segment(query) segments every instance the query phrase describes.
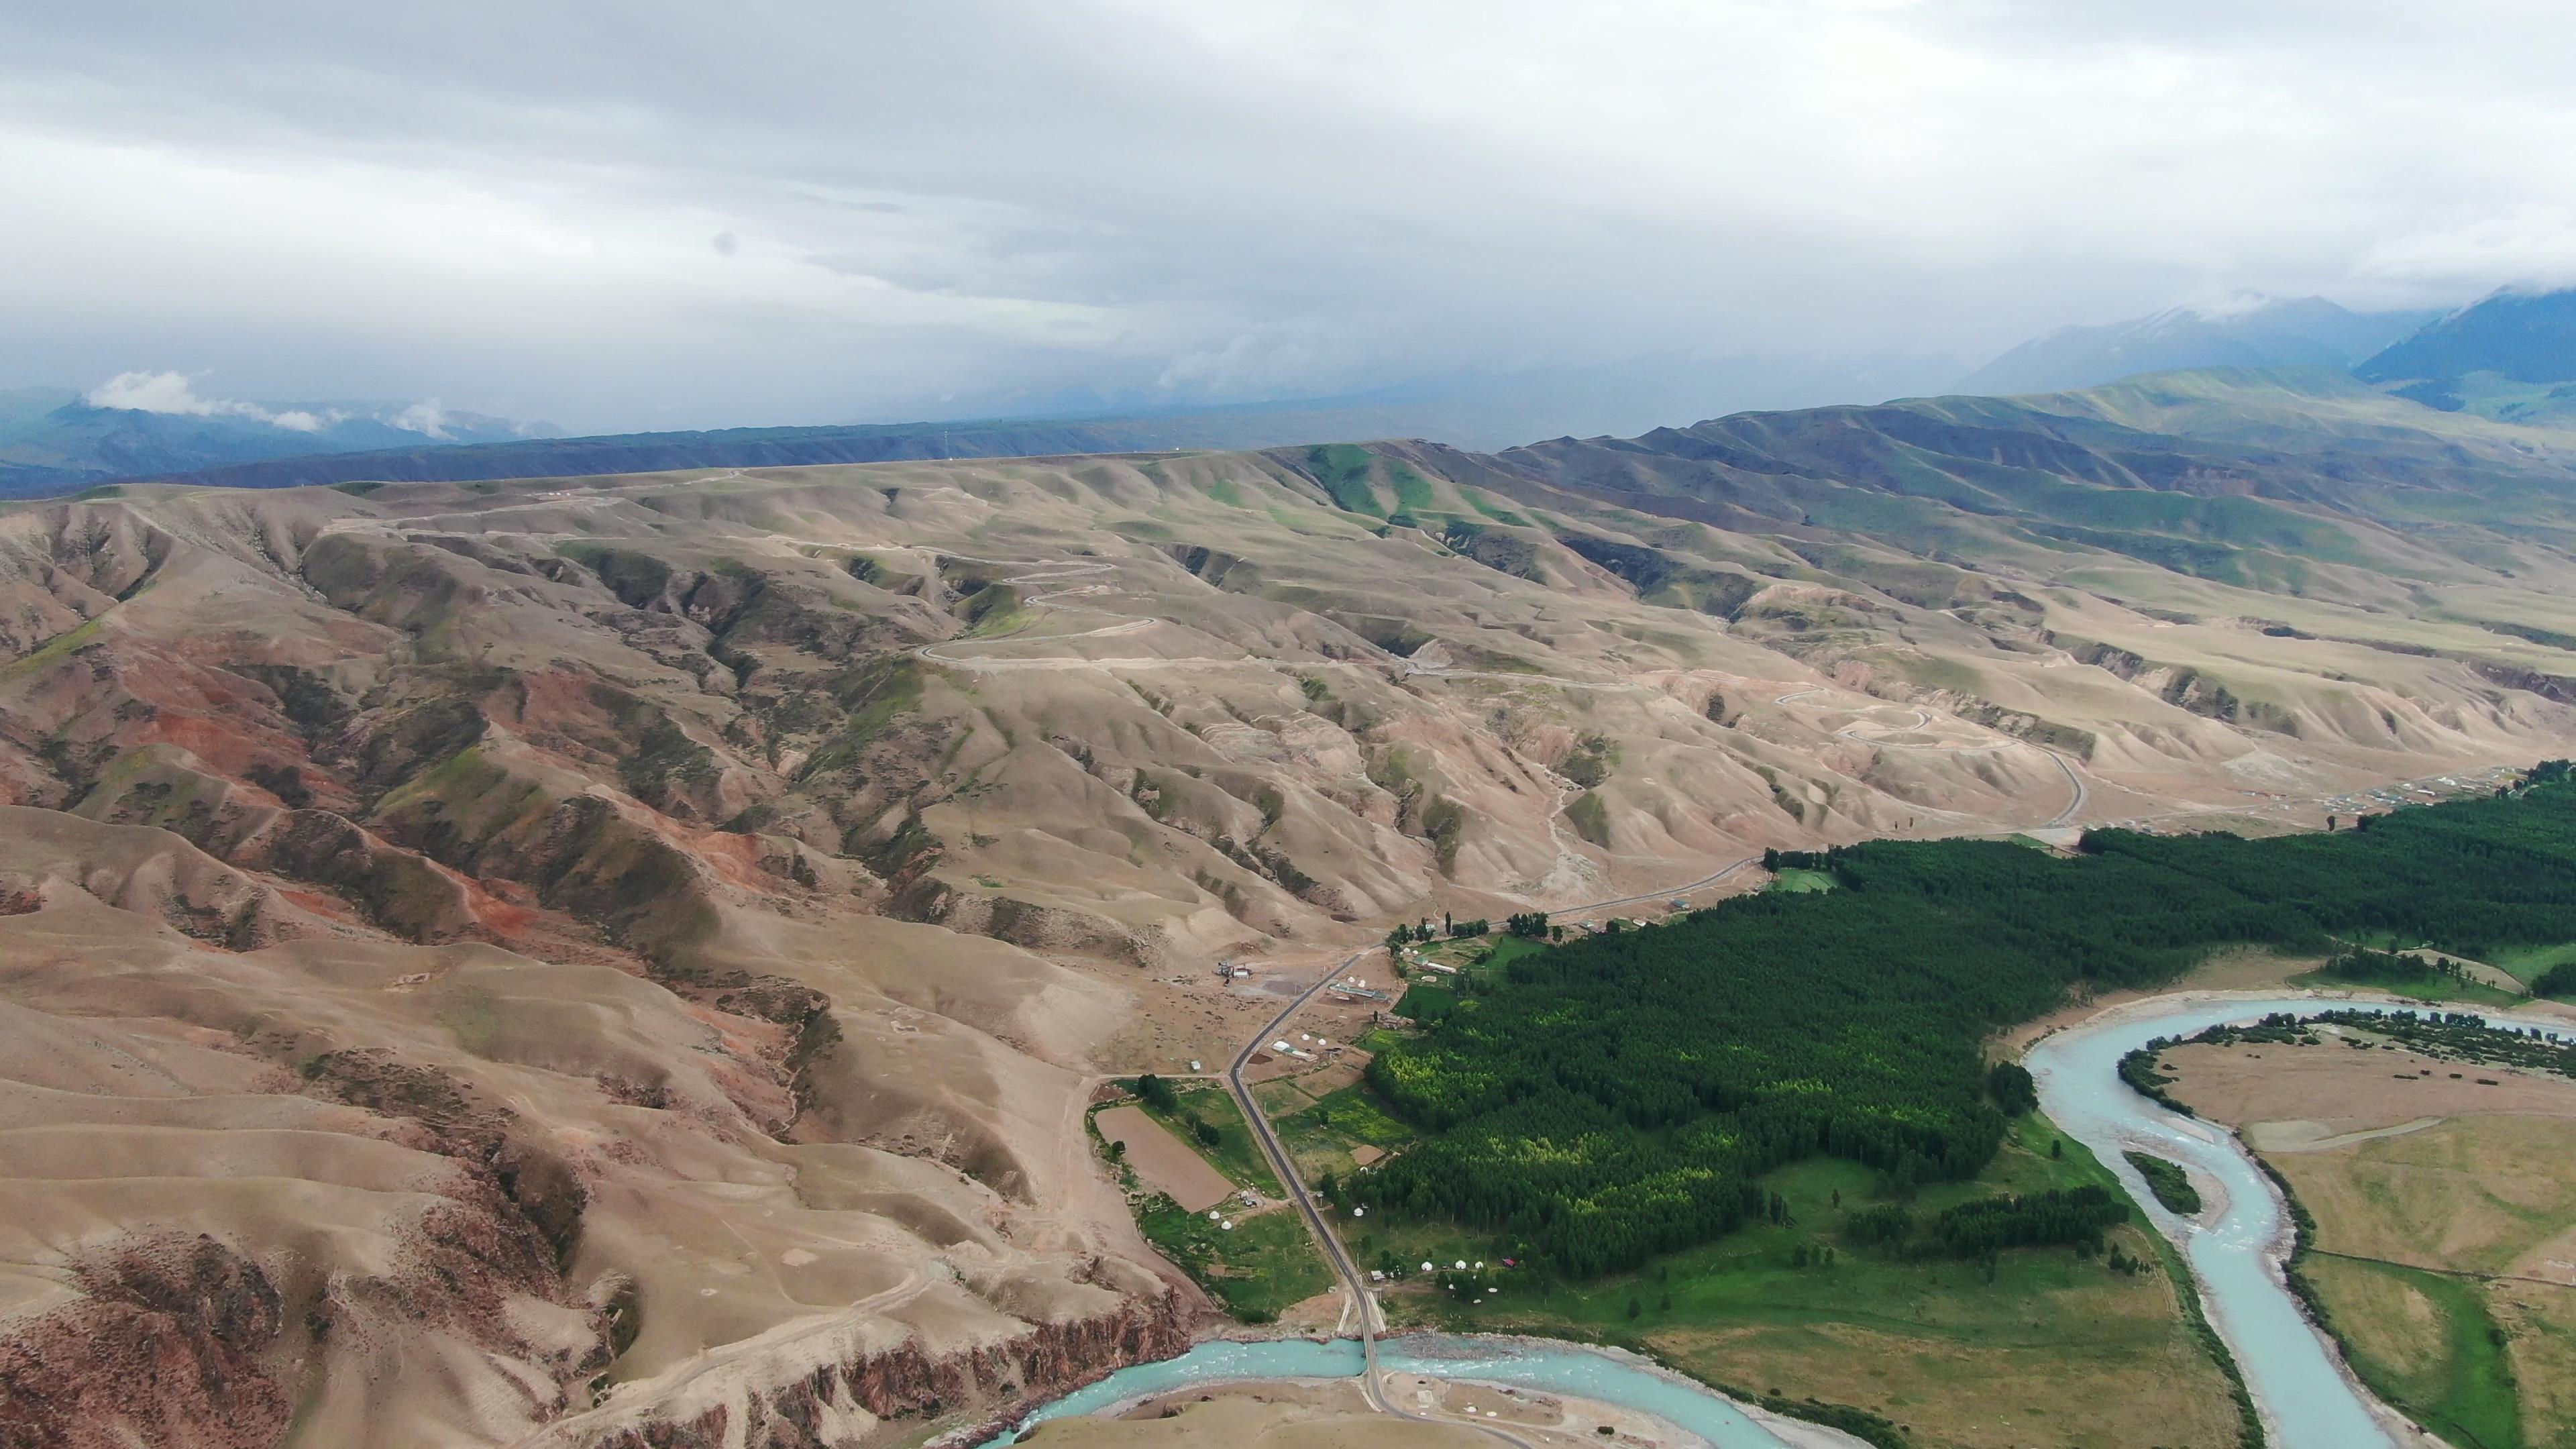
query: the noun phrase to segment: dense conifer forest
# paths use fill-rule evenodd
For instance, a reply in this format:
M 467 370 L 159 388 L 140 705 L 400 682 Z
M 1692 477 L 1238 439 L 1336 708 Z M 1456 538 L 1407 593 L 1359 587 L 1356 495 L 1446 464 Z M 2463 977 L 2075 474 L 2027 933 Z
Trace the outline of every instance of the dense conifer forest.
M 1427 1138 L 1353 1187 L 1399 1214 L 1445 1218 L 1510 1236 L 1532 1257 L 1577 1276 L 1633 1267 L 1654 1254 L 1725 1235 L 1766 1209 L 1759 1174 L 1818 1152 L 1877 1167 L 1891 1193 L 1976 1174 L 1998 1150 L 2009 1110 L 2025 1109 L 2026 1079 L 1989 1075 L 1980 1047 L 1989 1032 L 2055 1008 L 2073 987 L 2152 987 L 2173 979 L 2214 949 L 2243 944 L 2325 955 L 2353 938 L 2402 938 L 2476 957 L 2499 945 L 2576 941 L 2576 783 L 2552 783 L 2512 795 L 2396 811 L 2353 831 L 2268 839 L 2089 831 L 2073 861 L 1999 842 L 1872 842 L 1814 856 L 1841 890 L 1739 897 L 1662 927 L 1585 939 L 1516 959 L 1417 1037 L 1376 1057 L 1370 1080 Z

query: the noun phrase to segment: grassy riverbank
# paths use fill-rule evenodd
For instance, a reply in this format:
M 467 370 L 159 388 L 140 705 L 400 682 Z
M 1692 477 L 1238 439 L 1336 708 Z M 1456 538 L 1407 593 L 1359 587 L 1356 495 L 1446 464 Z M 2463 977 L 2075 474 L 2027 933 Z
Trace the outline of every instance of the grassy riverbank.
M 2576 1444 L 2576 1287 L 2564 1282 L 2569 1225 L 2576 1222 L 2576 1083 L 2532 1067 L 2481 1066 L 2473 1057 L 2430 1058 L 2381 1039 L 2348 1023 L 2339 1038 L 2316 1034 L 2252 1043 L 2195 1045 L 2168 1051 L 2169 1091 L 2217 1120 L 2249 1129 L 2260 1159 L 2289 1196 L 2302 1243 L 2291 1281 L 2372 1393 L 2461 1449 L 2557 1449 Z M 2363 1129 L 2313 1148 L 2296 1145 L 2329 1127 Z M 2521 1050 L 2512 1038 L 2496 1039 L 2498 1053 Z
M 1629 1344 L 1705 1381 L 1789 1404 L 1808 1399 L 1857 1408 L 1891 1423 L 1903 1443 L 1930 1449 L 2036 1442 L 2225 1449 L 2241 1442 L 2233 1389 L 2204 1346 L 2141 1218 L 2106 1235 L 2128 1272 L 2064 1248 L 2006 1250 L 1993 1261 L 1904 1261 L 1854 1243 L 1844 1229 L 1854 1214 L 1883 1205 L 1869 1170 L 1833 1159 L 1811 1159 L 1764 1176 L 1764 1191 L 1780 1195 L 1785 1222 L 1762 1221 L 1721 1242 L 1661 1257 L 1639 1271 L 1578 1283 L 1492 1272 L 1470 1292 L 1448 1292 L 1419 1274 L 1420 1262 L 1491 1261 L 1492 1243 L 1469 1233 L 1408 1225 L 1346 1230 L 1365 1263 L 1405 1263 L 1413 1279 L 1387 1300 L 1403 1322 L 1469 1331 L 1517 1332 Z M 1972 1181 L 1925 1188 L 1911 1205 L 1919 1217 L 1975 1198 L 2117 1184 L 2093 1156 L 2035 1115 L 2019 1118 L 1988 1170 Z

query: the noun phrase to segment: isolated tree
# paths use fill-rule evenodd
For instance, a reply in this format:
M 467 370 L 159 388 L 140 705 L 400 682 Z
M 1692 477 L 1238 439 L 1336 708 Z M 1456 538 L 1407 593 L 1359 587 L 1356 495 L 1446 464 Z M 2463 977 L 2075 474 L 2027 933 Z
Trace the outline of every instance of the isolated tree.
M 1642 1315 L 1642 1303 L 1636 1298 L 1632 1297 L 1629 1301 L 1627 1307 L 1627 1317 L 1633 1321 Z

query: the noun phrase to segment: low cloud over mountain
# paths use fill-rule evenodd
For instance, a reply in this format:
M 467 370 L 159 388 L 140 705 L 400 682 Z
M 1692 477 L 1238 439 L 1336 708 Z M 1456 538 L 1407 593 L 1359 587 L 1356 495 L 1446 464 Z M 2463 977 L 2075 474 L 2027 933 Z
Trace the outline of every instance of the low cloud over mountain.
M 197 376 L 166 370 L 121 371 L 91 389 L 37 388 L 0 392 L 0 494 L 69 491 L 103 479 L 140 473 L 171 472 L 302 455 L 486 442 L 555 436 L 549 425 L 450 411 L 435 398 L 411 402 L 329 401 L 261 402 L 201 393 Z

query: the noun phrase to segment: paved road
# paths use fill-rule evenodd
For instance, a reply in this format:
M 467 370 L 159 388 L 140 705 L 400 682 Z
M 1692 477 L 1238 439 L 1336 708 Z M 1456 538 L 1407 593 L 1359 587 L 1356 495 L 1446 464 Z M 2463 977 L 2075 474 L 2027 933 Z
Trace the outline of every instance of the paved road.
M 1420 1415 L 1396 1405 L 1381 1390 L 1376 1338 L 1383 1320 L 1354 1260 L 1324 1218 L 1242 1075 L 1252 1056 L 1286 1027 L 1287 1023 L 1318 994 L 1370 953 L 1364 949 L 1344 959 L 1331 974 L 1318 980 L 1263 1027 L 1262 1033 L 1244 1046 L 1228 1069 L 1226 1080 L 1254 1134 L 1345 1287 L 1349 1301 L 1358 1313 L 1358 1329 L 1364 1351 L 1363 1393 L 1371 1408 L 1398 1418 L 1421 1423 L 1459 1424 L 1468 1420 Z M 1498 1427 L 1479 1423 L 1472 1426 L 1518 1449 L 1536 1449 L 1528 1441 Z
M 1657 891 L 1585 904 L 1550 912 L 1551 919 L 1586 914 L 1593 911 L 1676 897 L 1710 886 L 1738 871 L 1759 861 L 1759 856 L 1749 856 L 1698 880 Z
M 1858 734 L 1848 728 L 1836 733 L 1841 737 L 1885 748 L 1904 748 L 1932 750 L 1955 754 L 1995 751 L 2023 745 L 2039 750 L 2059 766 L 2072 790 L 2068 805 L 2038 828 L 2055 828 L 2071 823 L 2087 803 L 2087 788 L 2071 761 L 2054 749 L 2024 740 L 2009 740 L 1995 745 L 1962 747 L 1893 745 Z M 1806 688 L 1779 695 L 1773 703 L 1784 704 L 1828 691 L 1822 688 Z M 1917 729 L 1929 724 L 1929 715 L 1917 708 Z
M 2086 787 L 2072 764 L 2065 756 L 2041 746 L 2044 753 L 2057 764 L 2065 775 L 2072 791 L 2070 803 L 2041 828 L 2053 828 L 2068 824 L 2085 805 L 2087 796 Z

